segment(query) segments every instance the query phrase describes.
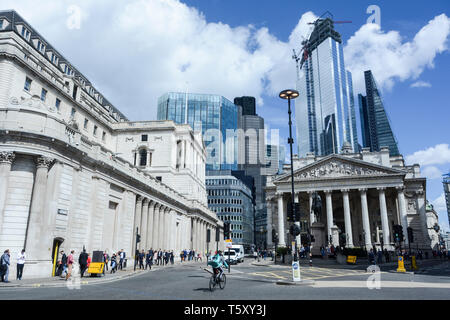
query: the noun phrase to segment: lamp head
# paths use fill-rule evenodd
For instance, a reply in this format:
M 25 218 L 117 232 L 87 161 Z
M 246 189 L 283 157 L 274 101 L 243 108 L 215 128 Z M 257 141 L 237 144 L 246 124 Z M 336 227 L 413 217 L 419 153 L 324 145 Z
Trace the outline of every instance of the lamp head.
M 285 99 L 294 99 L 298 97 L 299 96 L 299 92 L 295 90 L 291 89 L 287 89 L 287 90 L 282 91 L 279 95 L 280 98 Z

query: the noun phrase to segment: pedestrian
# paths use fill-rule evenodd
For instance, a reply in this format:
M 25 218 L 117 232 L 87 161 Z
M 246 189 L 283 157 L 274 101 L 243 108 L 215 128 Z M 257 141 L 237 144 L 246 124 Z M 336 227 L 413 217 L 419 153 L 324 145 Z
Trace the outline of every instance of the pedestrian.
M 375 264 L 375 257 L 373 249 L 370 249 L 369 256 L 369 264 L 375 265 L 373 264 Z
M 0 261 L 0 268 L 1 278 L 1 282 L 9 283 L 8 279 L 10 262 L 10 253 L 8 248 L 7 250 L 5 250 L 3 255 L 1 256 Z
M 109 256 L 106 252 L 106 250 L 103 255 L 103 260 L 106 271 L 108 271 L 108 268 Z
M 380 250 L 378 250 L 377 253 L 377 261 L 378 259 L 377 263 L 379 264 L 383 264 L 382 263 L 383 252 Z
M 67 262 L 67 255 L 63 252 L 65 251 L 61 250 L 61 263 L 62 269 L 61 276 L 64 277 L 67 275 L 67 267 L 68 269 Z
M 18 254 L 17 259 L 17 280 L 22 280 L 23 271 L 26 258 L 25 251 L 25 249 L 24 249 Z
M 254 260 L 256 260 L 258 255 L 257 251 L 255 249 L 253 253 Z
M 323 246 L 321 246 L 320 250 L 322 258 L 323 260 L 325 257 L 325 250 Z
M 175 264 L 174 263 L 174 256 L 173 249 L 170 253 L 170 257 L 169 255 L 171 265 Z
M 162 262 L 162 254 L 161 247 L 157 252 L 157 258 L 156 262 L 157 260 L 157 265 L 159 266 Z
M 87 269 L 88 269 L 92 260 L 90 256 L 90 253 L 88 253 L 87 262 Z
M 202 263 L 202 258 L 201 253 L 198 253 L 197 260 L 198 261 L 199 259 Z
M 87 254 L 85 249 L 83 249 L 83 250 L 79 257 L 80 271 L 81 277 L 85 276 L 84 275 L 84 273 L 87 268 L 88 254 Z
M 74 256 L 73 256 L 75 252 L 73 249 L 67 258 L 67 264 L 68 268 L 66 276 L 66 282 L 71 276 L 71 275 L 73 267 L 74 260 Z
M 116 255 L 114 252 L 111 257 L 111 270 L 110 272 L 111 274 L 116 272 L 117 263 L 116 259 Z
M 149 266 L 151 270 L 151 258 L 152 256 L 151 251 L 150 249 L 146 255 L 146 262 L 145 269 L 146 271 Z
M 386 262 L 390 262 L 390 257 L 389 253 L 385 247 L 384 252 L 385 260 Z
M 145 267 L 144 268 L 144 263 L 145 253 L 143 249 L 140 254 L 139 252 L 138 258 L 139 260 L 139 269 L 144 269 Z

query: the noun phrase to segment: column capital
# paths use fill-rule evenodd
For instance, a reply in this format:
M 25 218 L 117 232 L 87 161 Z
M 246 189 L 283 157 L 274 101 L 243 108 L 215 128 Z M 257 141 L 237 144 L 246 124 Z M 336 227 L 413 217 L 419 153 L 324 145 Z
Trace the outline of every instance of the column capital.
M 149 205 L 150 201 L 148 198 L 144 198 L 143 201 L 143 205 L 145 206 Z
M 334 191 L 332 190 L 323 190 L 323 192 L 327 195 L 332 193 Z
M 144 198 L 142 196 L 138 195 L 137 198 L 137 202 L 142 202 Z
M 36 158 L 36 162 L 37 168 L 46 168 L 48 169 L 54 161 L 55 159 L 47 157 L 42 156 L 38 156 L 40 157 Z
M 405 187 L 403 186 L 397 186 L 396 188 L 397 192 L 401 193 L 404 192 Z
M 277 191 L 276 193 L 275 193 L 277 197 L 282 197 L 284 194 L 284 192 Z
M 349 193 L 349 189 L 341 189 L 340 191 L 343 193 Z
M 15 154 L 14 152 L 10 152 L 2 151 L 4 152 L 0 152 L 0 163 L 3 163 L 12 164 L 15 158 Z
M 369 190 L 366 188 L 360 188 L 358 189 L 360 193 L 365 193 Z
M 386 187 L 378 187 L 377 190 L 379 191 L 383 191 L 383 193 L 386 189 Z
M 307 191 L 307 193 L 310 197 L 311 196 L 316 192 L 318 191 Z

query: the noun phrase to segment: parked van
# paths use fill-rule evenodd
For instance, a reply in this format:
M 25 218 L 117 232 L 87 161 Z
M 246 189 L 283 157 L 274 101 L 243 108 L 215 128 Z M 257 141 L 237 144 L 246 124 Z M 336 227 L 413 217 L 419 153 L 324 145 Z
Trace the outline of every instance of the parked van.
M 235 251 L 236 255 L 236 260 L 239 262 L 244 262 L 244 249 L 243 245 L 232 245 L 231 250 Z

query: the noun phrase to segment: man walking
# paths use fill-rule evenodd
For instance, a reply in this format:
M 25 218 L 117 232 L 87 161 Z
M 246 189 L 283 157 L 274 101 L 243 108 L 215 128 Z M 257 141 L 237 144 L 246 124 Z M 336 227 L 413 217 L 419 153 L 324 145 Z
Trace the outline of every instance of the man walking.
M 149 267 L 151 271 L 151 269 L 153 256 L 153 252 L 152 249 L 150 249 L 147 254 L 146 257 L 146 264 L 145 269 L 146 271 L 148 266 Z
M 83 277 L 84 273 L 87 268 L 88 256 L 85 249 L 82 250 L 84 251 L 80 254 L 79 258 L 80 270 L 81 277 Z
M 126 255 L 123 249 L 121 249 L 120 252 L 119 267 L 120 271 L 121 270 L 123 269 L 123 265 Z
M 9 249 L 8 249 L 6 250 L 5 250 L 3 255 L 1 256 L 0 261 L 0 265 L 1 281 L 6 283 L 10 282 L 8 280 L 10 261 L 10 256 Z
M 17 258 L 17 280 L 22 280 L 23 271 L 26 257 L 24 248 L 18 255 Z
M 140 254 L 139 252 L 138 260 L 139 258 L 139 269 L 144 269 L 144 263 L 143 263 L 145 256 L 144 250 L 142 250 Z

